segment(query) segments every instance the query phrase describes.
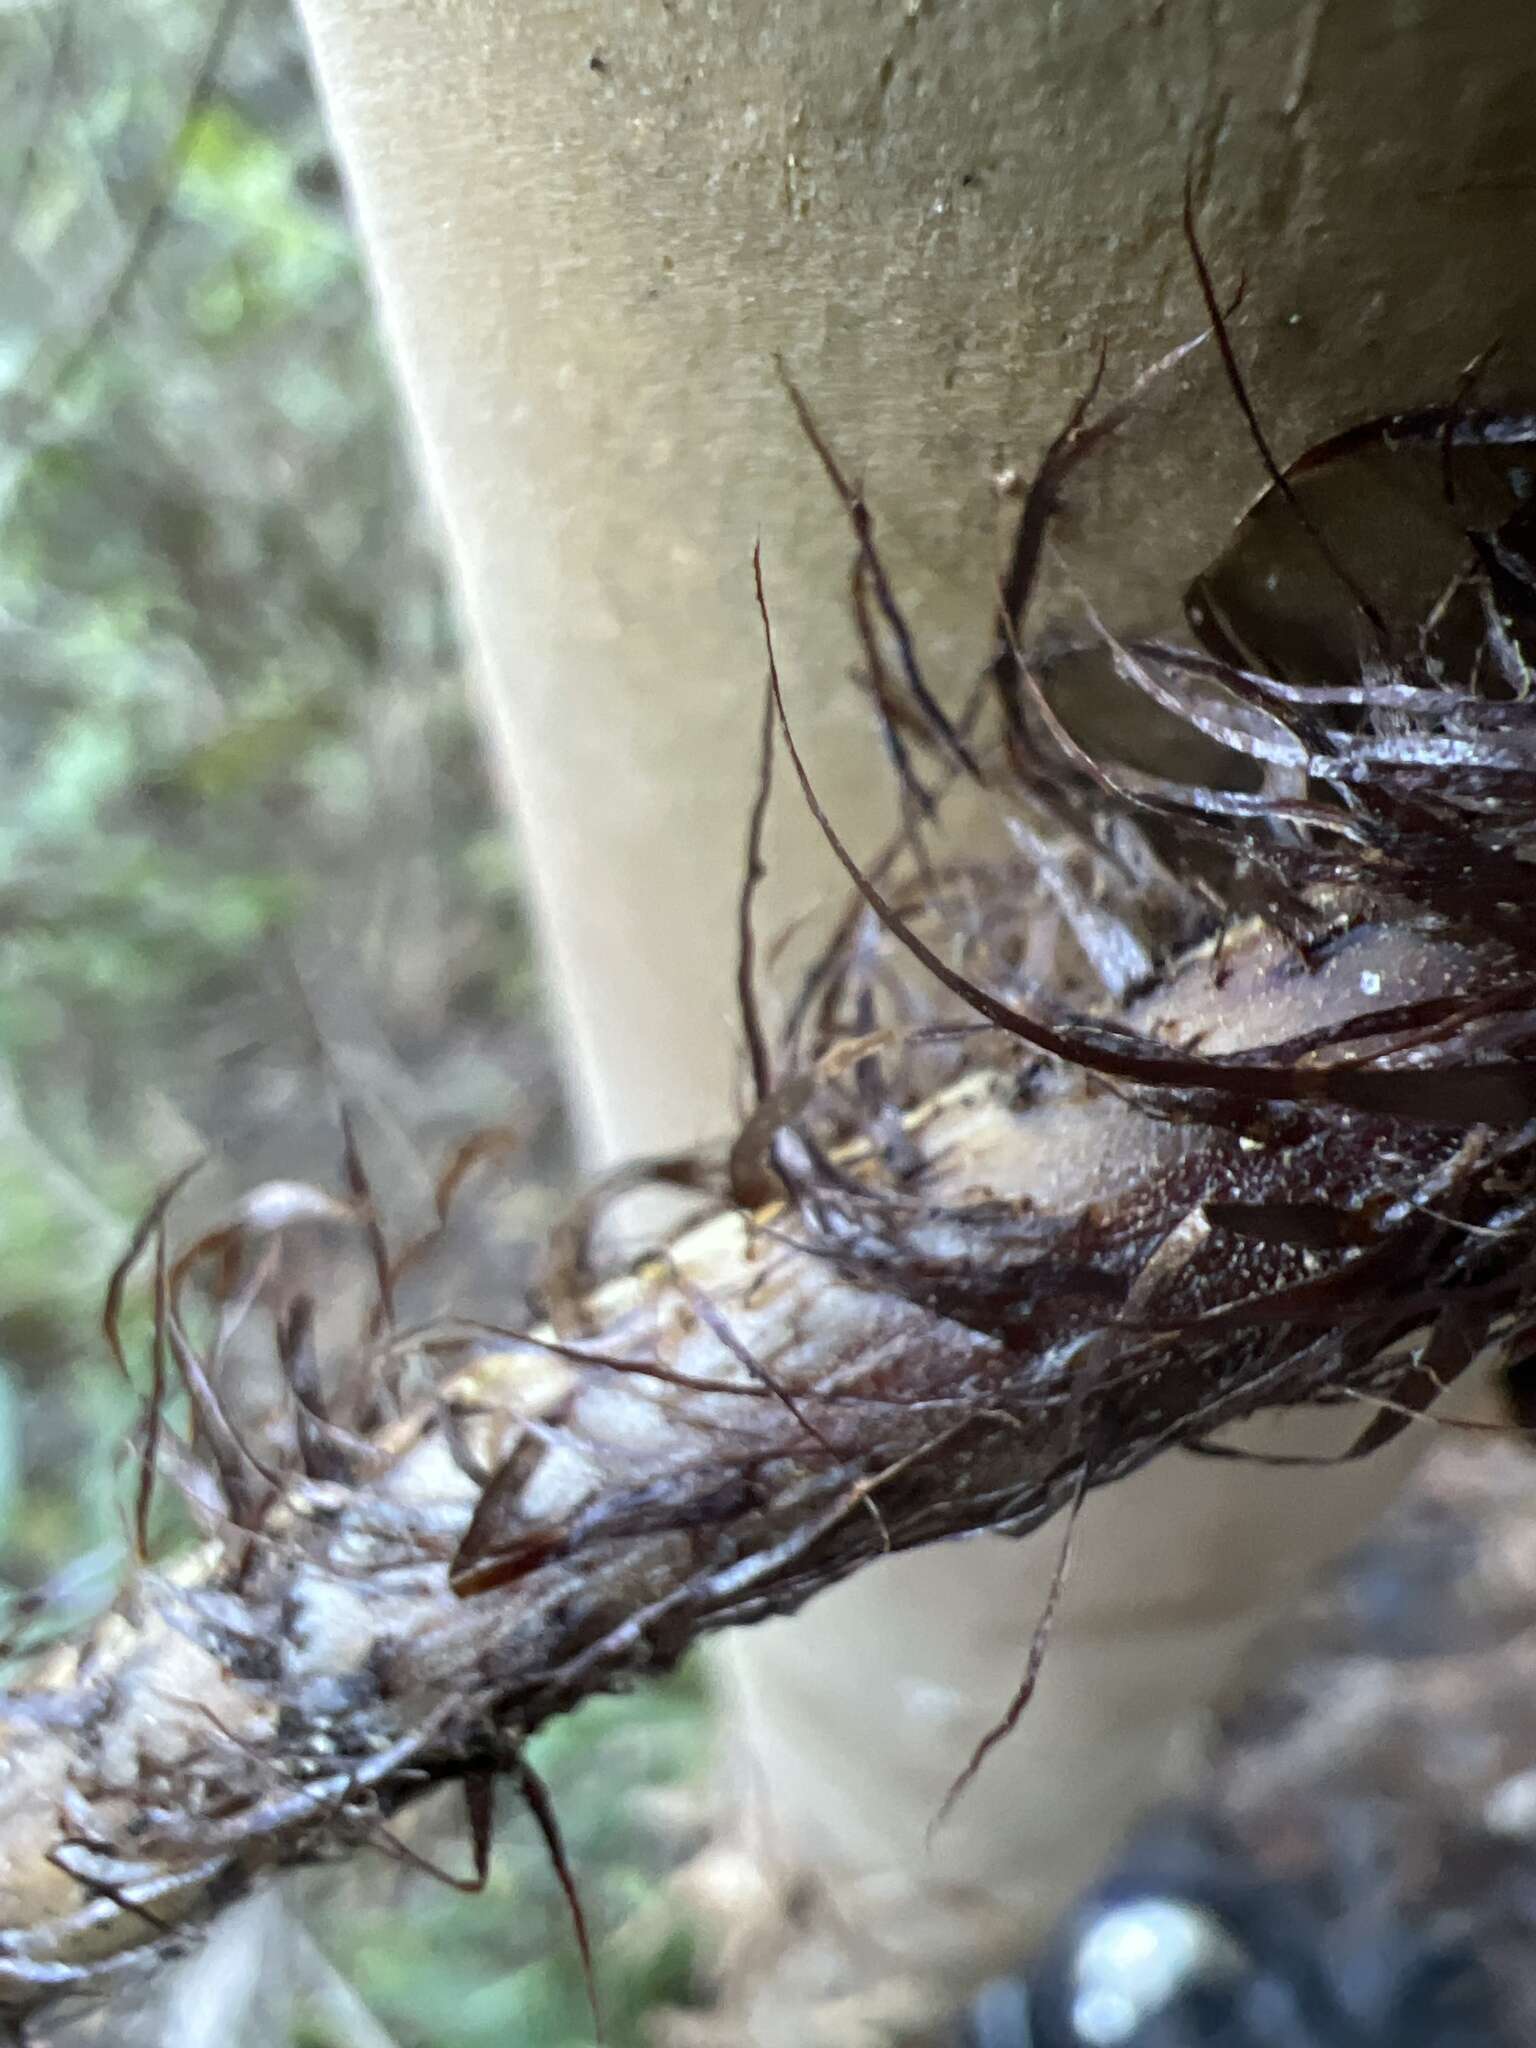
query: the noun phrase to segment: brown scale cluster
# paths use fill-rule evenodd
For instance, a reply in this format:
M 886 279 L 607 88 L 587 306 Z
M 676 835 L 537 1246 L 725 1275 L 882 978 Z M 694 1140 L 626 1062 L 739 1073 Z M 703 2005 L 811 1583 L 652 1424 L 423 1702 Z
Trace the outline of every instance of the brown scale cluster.
M 518 1780 L 566 1877 L 555 1819 L 521 1752 L 530 1731 L 591 1693 L 668 1666 L 704 1631 L 786 1610 L 881 1553 L 982 1529 L 1023 1532 L 1172 1447 L 1225 1457 L 1224 1427 L 1265 1407 L 1353 1402 L 1367 1456 L 1491 1349 L 1513 1356 L 1529 1343 L 1536 1225 L 1536 947 L 1527 904 L 1536 826 L 1536 548 L 1522 482 L 1536 420 L 1465 403 L 1364 424 L 1280 471 L 1253 422 L 1271 486 L 1188 597 L 1189 643 L 1034 630 L 1029 607 L 1071 477 L 1139 402 L 1098 411 L 1096 389 L 1076 409 L 1023 495 L 988 669 L 956 718 L 929 686 L 861 502 L 797 393 L 792 397 L 851 519 L 852 603 L 869 688 L 901 795 L 901 831 L 867 861 L 843 848 L 796 747 L 769 644 L 762 782 L 749 833 L 738 980 L 756 1105 L 726 1157 L 658 1162 L 653 1177 L 695 1196 L 691 1220 L 622 1275 L 591 1275 L 599 1189 L 558 1235 L 538 1328 L 398 1317 L 398 1287 L 434 1242 L 391 1253 L 349 1132 L 344 1196 L 265 1188 L 221 1229 L 176 1253 L 162 1197 L 110 1290 L 111 1338 L 134 1262 L 151 1267 L 156 1327 L 138 1442 L 137 1555 L 115 1609 L 84 1638 L 53 1647 L 0 1702 L 0 2009 L 14 2018 L 143 1973 L 267 1869 L 398 1843 L 390 1818 L 431 1785 L 462 1782 L 483 1869 L 492 1775 Z M 752 914 L 775 736 L 853 885 L 848 910 L 772 1030 L 760 1014 Z M 361 1227 L 372 1250 L 378 1306 L 343 1360 L 323 1355 L 309 1298 L 276 1286 L 271 1246 L 327 1214 Z M 1087 739 L 1085 664 L 1147 707 L 1154 737 L 1132 762 Z M 1423 547 L 1357 561 L 1334 497 L 1398 492 Z M 166 1566 L 147 1556 L 153 1489 L 180 1486 L 207 1532 L 203 1548 Z M 281 1399 L 258 1423 L 241 1407 L 229 1358 L 268 1319 Z M 943 811 L 967 787 L 996 828 L 996 858 L 957 861 L 942 844 Z M 442 1223 L 463 1181 L 503 1144 L 495 1133 L 463 1148 L 439 1188 Z M 1180 778 L 1192 734 L 1225 769 Z M 1213 291 L 1214 337 L 1251 418 Z

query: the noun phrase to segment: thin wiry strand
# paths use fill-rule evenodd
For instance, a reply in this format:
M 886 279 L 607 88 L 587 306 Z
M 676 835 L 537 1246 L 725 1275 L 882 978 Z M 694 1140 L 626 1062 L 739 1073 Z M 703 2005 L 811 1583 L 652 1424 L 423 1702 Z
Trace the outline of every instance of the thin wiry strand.
M 357 1140 L 343 1121 L 343 1194 L 272 1183 L 178 1251 L 172 1187 L 155 1203 L 108 1292 L 107 1341 L 126 1373 L 123 1309 L 133 1267 L 149 1253 L 154 1316 L 132 1527 L 138 1559 L 116 1607 L 93 1631 L 53 1646 L 0 1703 L 0 2008 L 17 2015 L 149 1969 L 267 1870 L 392 1844 L 391 1816 L 436 1783 L 465 1784 L 478 1877 L 488 1778 L 515 1777 L 572 1882 L 523 1753 L 530 1732 L 590 1694 L 665 1668 L 705 1631 L 786 1611 L 881 1554 L 984 1529 L 1024 1533 L 1174 1447 L 1227 1456 L 1226 1427 L 1266 1408 L 1354 1401 L 1362 1411 L 1354 1457 L 1374 1453 L 1479 1359 L 1528 1347 L 1536 1311 L 1536 943 L 1522 914 L 1536 811 L 1536 725 L 1520 680 L 1536 613 L 1522 501 L 1472 529 L 1448 493 L 1455 568 L 1379 650 L 1345 586 L 1352 669 L 1300 673 L 1268 650 L 1246 569 L 1271 511 L 1261 499 L 1190 605 L 1212 628 L 1202 647 L 1102 629 L 1090 605 L 1088 645 L 1120 689 L 1224 748 L 1234 772 L 1196 784 L 1102 757 L 1080 737 L 1061 685 L 1062 638 L 1026 630 L 1053 518 L 1078 466 L 1128 414 L 1079 404 L 1028 491 L 998 598 L 996 655 L 959 719 L 942 711 L 862 503 L 798 393 L 798 411 L 850 520 L 859 635 L 891 717 L 908 803 L 966 781 L 998 823 L 996 857 L 943 856 L 910 827 L 866 862 L 823 809 L 773 654 L 768 590 L 757 570 L 771 708 L 802 794 L 856 890 L 771 1042 L 759 1008 L 754 895 L 769 777 L 750 826 L 737 959 L 757 1099 L 733 1146 L 650 1170 L 698 1206 L 658 1252 L 599 1282 L 592 1253 L 604 1200 L 647 1177 L 637 1168 L 580 1204 L 545 1264 L 546 1323 L 401 1313 L 402 1279 L 426 1286 L 464 1184 L 515 1146 L 507 1132 L 469 1141 L 444 1170 L 432 1230 L 392 1252 Z M 343 1348 L 279 1252 L 297 1234 L 343 1226 L 363 1239 L 373 1287 Z M 207 1531 L 203 1548 L 164 1566 L 149 1562 L 153 1479 L 182 1488 Z M 1529 442 L 1461 411 L 1406 438 L 1438 462 Z M 1284 513 L 1338 462 L 1383 450 L 1380 432 L 1285 476 Z M 251 1392 L 252 1345 L 271 1330 L 266 1403 Z M 1050 1632 L 1046 1614 L 1011 1716 L 1022 1710 Z M 1211 316 L 1233 375 L 1237 358 L 1213 294 Z

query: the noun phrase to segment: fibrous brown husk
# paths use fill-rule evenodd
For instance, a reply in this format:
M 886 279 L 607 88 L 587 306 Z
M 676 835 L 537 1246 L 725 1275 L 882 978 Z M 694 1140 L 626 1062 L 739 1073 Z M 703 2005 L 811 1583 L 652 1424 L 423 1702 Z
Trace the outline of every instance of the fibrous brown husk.
M 1527 1343 L 1536 1239 L 1536 949 L 1527 906 L 1536 799 L 1536 723 L 1524 663 L 1536 608 L 1516 473 L 1480 467 L 1527 432 L 1514 416 L 1454 409 L 1372 424 L 1277 482 L 1192 599 L 1201 647 L 1087 636 L 1031 647 L 1026 611 L 1056 506 L 1077 464 L 1120 424 L 1084 401 L 1025 493 L 984 692 L 953 722 L 927 688 L 864 507 L 811 427 L 852 518 L 856 623 L 905 803 L 903 834 L 866 867 L 839 846 L 857 894 L 774 1036 L 759 1019 L 749 904 L 761 818 L 753 819 L 740 978 L 757 1099 L 727 1166 L 666 1162 L 665 1179 L 704 1190 L 704 1213 L 626 1275 L 589 1287 L 583 1229 L 566 1233 L 547 1326 L 395 1325 L 392 1260 L 350 1134 L 343 1214 L 368 1229 L 380 1279 L 374 1323 L 342 1362 L 321 1357 L 307 1299 L 285 1295 L 267 1246 L 315 1217 L 303 1190 L 272 1192 L 174 1258 L 159 1203 L 134 1249 L 155 1249 L 156 1332 L 135 1529 L 144 1548 L 152 1480 L 188 1488 L 210 1531 L 204 1548 L 166 1568 L 139 1559 L 113 1612 L 84 1639 L 54 1648 L 0 1706 L 0 2006 L 16 2015 L 146 1970 L 267 1869 L 347 1854 L 429 1786 L 462 1781 L 480 1829 L 489 1774 L 516 1774 L 558 1848 L 521 1745 L 552 1714 L 669 1665 L 702 1632 L 786 1611 L 881 1553 L 981 1530 L 1021 1533 L 1175 1444 L 1221 1456 L 1220 1429 L 1265 1407 L 1355 1401 L 1363 1456 L 1401 1429 L 1478 1356 Z M 1302 484 L 1346 455 L 1402 447 L 1440 478 L 1451 569 L 1420 603 L 1377 603 L 1316 527 Z M 1065 683 L 1085 654 L 1248 773 L 1197 782 L 1108 758 L 1079 739 Z M 1333 592 L 1349 659 L 1300 672 L 1242 609 L 1244 550 L 1277 518 Z M 945 859 L 934 835 L 938 791 L 958 779 L 980 790 L 1004 850 L 984 864 Z M 227 1364 L 236 1325 L 271 1317 L 282 1399 L 254 1421 Z M 772 706 L 815 814 L 822 816 L 772 675 Z M 199 1276 L 217 1311 L 205 1340 L 191 1306 Z M 174 1431 L 164 1395 L 179 1382 L 193 1420 Z M 476 1160 L 462 1156 L 445 1175 L 445 1204 Z

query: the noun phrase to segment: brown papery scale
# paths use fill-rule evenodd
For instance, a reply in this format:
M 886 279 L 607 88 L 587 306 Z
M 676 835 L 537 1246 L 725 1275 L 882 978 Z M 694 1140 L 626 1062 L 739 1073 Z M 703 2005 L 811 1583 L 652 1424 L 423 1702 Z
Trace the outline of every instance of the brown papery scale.
M 434 1784 L 464 1783 L 483 1870 L 490 1774 L 519 1782 L 562 1870 L 555 1819 L 521 1755 L 530 1732 L 591 1694 L 666 1668 L 705 1631 L 786 1611 L 881 1553 L 980 1530 L 1023 1532 L 1173 1446 L 1224 1456 L 1223 1427 L 1265 1408 L 1352 1402 L 1368 1455 L 1491 1348 L 1516 1357 L 1529 1342 L 1536 1219 L 1536 946 L 1529 909 L 1536 833 L 1536 546 L 1523 487 L 1536 421 L 1465 404 L 1366 424 L 1316 449 L 1275 480 L 1187 600 L 1195 644 L 1113 639 L 1084 603 L 1080 636 L 1040 635 L 1027 614 L 1075 471 L 1131 412 L 1079 406 L 1023 496 L 988 668 L 964 714 L 941 711 L 877 548 L 872 517 L 795 395 L 853 531 L 852 601 L 868 685 L 899 785 L 901 830 L 884 851 L 843 849 L 798 752 L 775 672 L 747 862 L 738 975 L 757 1101 L 728 1157 L 659 1164 L 700 1206 L 665 1247 L 603 1284 L 589 1277 L 594 1200 L 559 1237 L 539 1329 L 454 1321 L 398 1328 L 395 1284 L 437 1241 L 391 1253 L 350 1135 L 343 1198 L 272 1187 L 178 1256 L 159 1204 L 133 1250 L 154 1254 L 156 1326 L 134 1526 L 147 1551 L 151 1483 L 180 1485 L 206 1524 L 204 1547 L 165 1566 L 140 1556 L 111 1614 L 38 1658 L 0 1708 L 0 2007 L 15 2017 L 147 1971 L 266 1870 L 392 1843 L 391 1816 Z M 854 886 L 847 913 L 769 1028 L 751 915 L 775 729 Z M 365 1235 L 381 1307 L 345 1358 L 321 1356 L 308 1301 L 283 1298 L 276 1238 L 330 1217 Z M 232 1384 L 230 1333 L 271 1316 L 284 1399 L 258 1426 Z M 1138 759 L 1116 759 L 1092 738 L 1091 670 L 1150 707 Z M 995 855 L 956 859 L 938 829 L 957 796 L 989 817 Z M 443 1175 L 448 1202 L 500 1141 L 462 1149 Z M 162 1406 L 179 1383 L 194 1421 L 183 1436 Z M 218 1310 L 206 1340 L 194 1287 Z

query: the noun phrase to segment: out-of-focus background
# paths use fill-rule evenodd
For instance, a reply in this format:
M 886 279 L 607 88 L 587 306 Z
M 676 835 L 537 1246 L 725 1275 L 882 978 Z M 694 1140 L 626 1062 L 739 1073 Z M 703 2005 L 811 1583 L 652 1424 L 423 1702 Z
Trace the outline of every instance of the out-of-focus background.
M 132 1408 L 99 1334 L 102 1288 L 155 1187 L 197 1154 L 213 1155 L 188 1204 L 276 1175 L 339 1185 L 334 1092 L 348 1099 L 385 1205 L 420 1214 L 445 1148 L 478 1126 L 511 1124 L 519 1140 L 512 1173 L 492 1192 L 503 1318 L 515 1318 L 528 1255 L 568 1176 L 564 1129 L 509 835 L 493 804 L 469 715 L 450 613 L 298 29 L 282 0 L 4 0 L 0 7 L 0 1464 L 0 1630 L 27 1645 L 108 1598 L 123 1558 L 121 1439 Z M 508 1809 L 491 1895 L 470 1899 L 376 1859 L 275 1947 L 269 1915 L 247 1960 L 264 1985 L 257 2039 L 320 2048 L 574 2044 L 591 2038 L 566 1912 L 525 1821 Z M 611 2040 L 638 2040 L 638 2014 L 688 1989 L 687 1935 L 656 1874 L 680 1843 L 665 1791 L 694 1771 L 701 1745 L 697 1687 L 685 1678 L 634 1701 L 598 1702 L 540 1745 L 598 1942 Z M 223 2042 L 234 2015 L 205 2009 L 176 2022 L 186 2043 Z M 463 1834 L 445 1819 L 423 1846 L 462 1868 Z

